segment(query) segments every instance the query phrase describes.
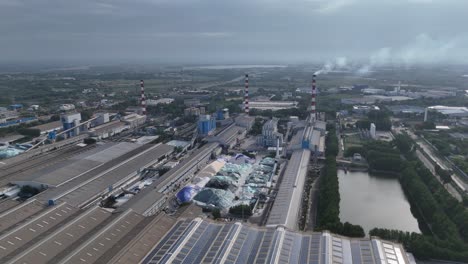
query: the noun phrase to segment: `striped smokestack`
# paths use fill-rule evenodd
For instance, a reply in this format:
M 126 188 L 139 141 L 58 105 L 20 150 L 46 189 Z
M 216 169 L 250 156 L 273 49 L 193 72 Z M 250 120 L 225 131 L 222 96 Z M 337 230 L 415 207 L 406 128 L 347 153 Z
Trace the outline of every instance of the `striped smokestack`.
M 316 118 L 316 76 L 314 73 L 312 81 L 312 90 L 311 107 L 311 111 L 312 117 L 315 122 Z
M 248 74 L 245 74 L 245 92 L 244 96 L 245 94 L 244 109 L 246 114 L 248 115 L 249 113 L 249 95 L 248 91 L 249 85 Z
M 141 96 L 140 102 L 142 110 L 142 114 L 145 115 L 146 115 L 146 100 L 144 90 L 144 81 L 142 80 L 140 80 Z

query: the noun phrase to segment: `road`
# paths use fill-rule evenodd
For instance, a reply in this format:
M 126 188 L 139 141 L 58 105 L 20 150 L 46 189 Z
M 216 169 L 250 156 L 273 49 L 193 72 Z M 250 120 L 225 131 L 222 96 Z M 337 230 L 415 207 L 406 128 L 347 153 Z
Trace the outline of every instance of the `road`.
M 416 154 L 417 156 L 420 160 L 431 172 L 436 178 L 454 198 L 461 202 L 463 199 L 459 192 L 455 189 L 451 183 L 447 184 L 444 185 L 440 177 L 435 173 L 435 168 L 433 164 L 418 150 L 416 150 Z
M 457 190 L 451 183 L 447 184 L 443 184 L 441 179 L 435 172 L 435 167 L 431 161 L 417 148 L 416 154 L 420 161 L 424 164 L 426 168 L 430 170 L 432 174 L 444 187 L 454 198 L 461 202 L 463 199 L 461 194 Z M 406 130 L 408 134 L 424 152 L 437 162 L 441 168 L 447 169 L 447 167 L 434 153 L 431 147 L 422 140 L 416 135 L 412 131 Z M 403 132 L 399 129 L 394 130 L 398 133 Z M 452 177 L 456 177 L 454 174 Z

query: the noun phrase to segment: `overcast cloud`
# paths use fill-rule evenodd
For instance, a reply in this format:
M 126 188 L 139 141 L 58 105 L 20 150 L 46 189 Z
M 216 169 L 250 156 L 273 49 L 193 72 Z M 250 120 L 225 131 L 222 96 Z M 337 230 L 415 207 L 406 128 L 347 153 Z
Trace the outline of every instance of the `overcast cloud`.
M 101 62 L 146 62 L 236 63 L 280 62 L 287 63 L 335 60 L 334 58 L 361 59 L 370 67 L 391 63 L 409 63 L 468 62 L 468 1 L 464 0 L 227 0 L 24 0 L 0 0 L 0 57 L 2 61 L 75 61 L 96 63 Z

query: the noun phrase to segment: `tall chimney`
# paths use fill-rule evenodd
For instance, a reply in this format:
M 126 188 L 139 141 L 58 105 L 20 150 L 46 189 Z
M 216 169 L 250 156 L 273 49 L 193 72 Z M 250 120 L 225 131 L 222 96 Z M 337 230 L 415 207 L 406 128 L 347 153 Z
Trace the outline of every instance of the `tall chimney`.
M 145 115 L 146 115 L 146 100 L 144 90 L 144 81 L 142 80 L 140 80 L 141 96 L 140 102 L 142 110 L 142 114 Z
M 245 74 L 245 92 L 244 96 L 245 96 L 244 106 L 244 110 L 247 115 L 249 114 L 249 95 L 248 91 L 249 85 L 248 74 Z
M 316 119 L 316 76 L 314 73 L 312 81 L 312 90 L 311 107 L 311 112 L 312 120 L 310 121 L 315 121 Z

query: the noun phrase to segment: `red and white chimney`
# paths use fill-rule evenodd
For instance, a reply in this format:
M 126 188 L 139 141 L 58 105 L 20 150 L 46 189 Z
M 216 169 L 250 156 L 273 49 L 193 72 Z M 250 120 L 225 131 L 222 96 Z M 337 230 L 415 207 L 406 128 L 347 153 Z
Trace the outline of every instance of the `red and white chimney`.
M 311 107 L 311 115 L 314 122 L 316 119 L 316 76 L 314 73 L 312 81 L 312 90 Z
M 146 109 L 146 100 L 144 90 L 144 81 L 142 80 L 140 80 L 141 96 L 140 100 L 140 104 L 142 109 L 142 114 L 145 115 L 147 114 Z
M 248 74 L 245 74 L 245 83 L 244 100 L 245 98 L 244 105 L 244 110 L 247 115 L 249 114 L 249 95 L 248 91 L 249 85 Z

